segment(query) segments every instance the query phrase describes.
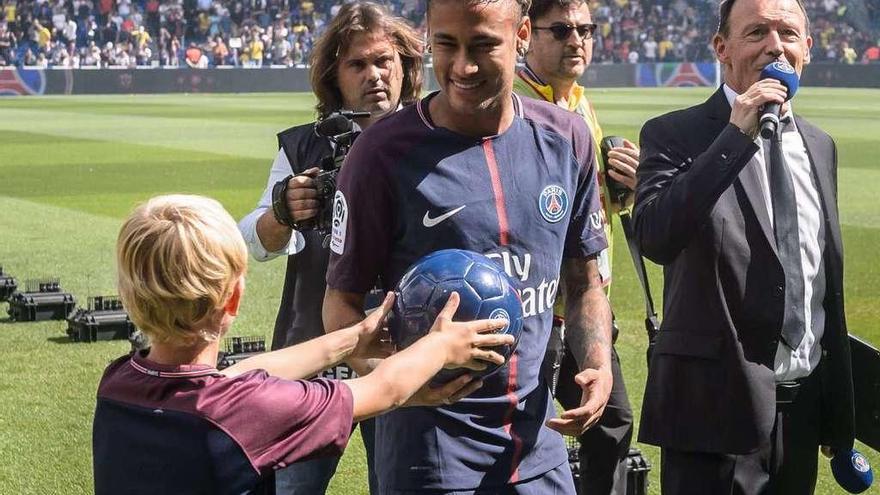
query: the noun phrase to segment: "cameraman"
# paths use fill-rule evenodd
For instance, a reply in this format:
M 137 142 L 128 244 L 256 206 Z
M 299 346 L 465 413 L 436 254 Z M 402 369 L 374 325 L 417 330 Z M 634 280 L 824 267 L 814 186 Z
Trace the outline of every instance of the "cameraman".
M 287 207 L 293 220 L 298 223 L 315 217 L 319 211 L 314 178 L 321 159 L 333 153 L 335 147 L 328 138 L 317 136 L 314 122 L 290 128 L 278 134 L 279 150 L 271 169 L 268 183 L 257 208 L 240 222 L 239 227 L 254 259 L 265 262 L 280 255 L 288 255 L 285 282 L 271 346 L 276 349 L 300 343 L 324 334 L 321 312 L 329 252 L 323 245 L 323 235 L 314 231 L 298 232 L 277 219 L 272 209 L 272 191 L 275 184 L 290 176 L 286 195 Z M 355 119 L 358 127 L 364 129 L 401 106 L 415 101 L 420 96 L 422 77 L 422 41 L 402 19 L 390 15 L 382 6 L 369 2 L 357 2 L 344 5 L 315 45 L 310 62 L 311 85 L 318 100 L 316 108 L 320 119 L 342 109 L 371 112 L 368 118 Z M 339 462 L 339 457 L 302 462 L 276 473 L 276 492 L 280 494 L 323 494 Z M 372 466 L 373 420 L 360 423 L 367 452 L 371 492 L 376 493 Z M 349 378 L 354 374 L 349 367 L 343 365 L 324 373 L 331 378 Z

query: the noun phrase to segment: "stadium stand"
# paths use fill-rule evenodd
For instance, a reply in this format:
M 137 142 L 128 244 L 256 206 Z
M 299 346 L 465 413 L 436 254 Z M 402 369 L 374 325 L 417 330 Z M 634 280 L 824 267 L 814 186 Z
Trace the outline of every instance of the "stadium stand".
M 315 38 L 340 6 L 340 0 L 35 0 L 0 0 L 0 66 L 71 67 L 236 67 L 305 66 Z M 594 63 L 712 61 L 712 51 L 708 41 L 717 24 L 717 0 L 592 0 L 591 5 L 598 28 L 594 48 Z M 805 0 L 812 22 L 813 60 L 853 63 L 880 63 L 880 0 Z M 382 3 L 423 30 L 426 0 L 387 0 Z

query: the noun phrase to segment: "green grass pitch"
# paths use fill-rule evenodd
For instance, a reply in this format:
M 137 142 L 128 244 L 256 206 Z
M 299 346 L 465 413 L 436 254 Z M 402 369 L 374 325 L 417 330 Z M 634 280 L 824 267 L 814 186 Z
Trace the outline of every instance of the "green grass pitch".
M 51 275 L 61 277 L 62 285 L 84 303 L 88 295 L 115 294 L 113 253 L 116 233 L 125 214 L 137 203 L 159 193 L 180 192 L 205 194 L 219 199 L 237 219 L 249 212 L 262 192 L 276 148 L 275 132 L 313 117 L 311 94 L 256 94 L 248 95 L 210 95 L 0 98 L 0 265 L 20 280 Z M 0 494 L 83 494 L 92 492 L 91 426 L 96 386 L 105 364 L 128 350 L 126 341 L 71 345 L 64 334 L 65 322 L 9 323 L 3 314 L 0 327 Z M 831 134 L 839 145 L 839 196 L 845 246 L 847 314 L 851 331 L 880 346 L 880 256 L 880 215 L 875 188 L 880 187 L 880 91 L 804 88 L 797 98 L 796 110 Z M 619 348 L 636 417 L 641 406 L 645 373 L 642 301 L 620 228 L 616 230 L 614 306 L 622 326 Z M 605 132 L 636 139 L 641 125 L 650 117 L 702 101 L 711 90 L 594 90 L 591 94 Z M 271 334 L 283 279 L 284 261 L 251 264 L 243 310 L 231 334 Z M 362 443 L 354 438 L 331 485 L 330 494 L 367 494 Z M 827 463 L 822 460 L 817 494 L 840 493 L 830 474 Z M 651 493 L 659 493 L 659 451 L 641 445 L 653 465 Z M 660 296 L 659 270 L 651 268 L 656 298 Z M 880 467 L 880 454 L 866 451 L 875 467 Z

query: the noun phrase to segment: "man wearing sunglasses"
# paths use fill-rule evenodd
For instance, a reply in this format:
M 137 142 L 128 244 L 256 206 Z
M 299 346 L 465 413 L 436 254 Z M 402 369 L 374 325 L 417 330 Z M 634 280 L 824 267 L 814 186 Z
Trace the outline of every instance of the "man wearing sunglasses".
M 592 23 L 588 2 L 579 0 L 534 0 L 528 13 L 532 23 L 532 36 L 525 58 L 525 66 L 519 69 L 514 84 L 514 91 L 521 95 L 551 102 L 582 116 L 590 128 L 596 150 L 602 138 L 602 130 L 584 89 L 577 81 L 588 67 L 592 57 L 593 37 L 597 25 Z M 626 494 L 626 457 L 631 442 L 633 417 L 616 351 L 612 351 L 613 388 L 603 416 L 598 423 L 579 437 L 581 493 L 593 494 Z M 578 368 L 572 355 L 563 345 L 563 321 L 557 317 L 543 364 L 544 373 L 551 376 L 558 369 L 555 394 L 557 400 L 568 410 L 580 402 L 580 389 L 573 380 Z M 631 191 L 635 188 L 635 173 L 638 166 L 639 151 L 636 145 L 625 140 L 625 146 L 612 149 L 608 155 L 610 170 L 606 173 L 602 160 L 597 160 L 600 196 L 604 212 L 619 212 L 631 204 L 632 194 L 628 195 L 624 205 L 611 198 L 606 179 L 617 181 Z M 609 219 L 605 226 L 609 247 L 599 255 L 599 267 L 606 293 L 610 292 L 612 223 Z M 563 308 L 557 306 L 555 314 L 563 314 Z M 616 325 L 613 340 L 617 338 Z

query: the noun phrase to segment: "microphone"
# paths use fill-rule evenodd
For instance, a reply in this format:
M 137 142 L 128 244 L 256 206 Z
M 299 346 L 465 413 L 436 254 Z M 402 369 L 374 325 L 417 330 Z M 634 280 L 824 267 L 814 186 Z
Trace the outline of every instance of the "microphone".
M 790 100 L 798 90 L 799 84 L 798 76 L 793 67 L 786 60 L 778 60 L 767 65 L 761 72 L 760 79 L 764 79 L 771 78 L 779 81 L 787 88 L 787 95 L 785 101 Z M 762 138 L 768 139 L 775 134 L 779 123 L 779 116 L 781 105 L 774 103 L 769 103 L 764 106 L 760 120 L 760 134 Z
M 334 112 L 318 122 L 315 127 L 316 133 L 321 136 L 330 137 L 337 136 L 351 132 L 353 129 L 353 119 L 369 117 L 371 112 L 340 110 L 342 111 Z
M 871 485 L 873 481 L 873 472 L 869 463 L 866 457 L 855 449 L 838 451 L 830 461 L 832 473 L 835 479 L 840 486 L 849 493 L 858 494 L 866 491 Z

